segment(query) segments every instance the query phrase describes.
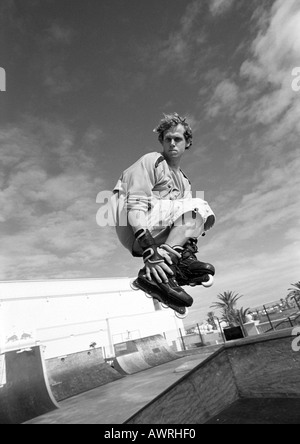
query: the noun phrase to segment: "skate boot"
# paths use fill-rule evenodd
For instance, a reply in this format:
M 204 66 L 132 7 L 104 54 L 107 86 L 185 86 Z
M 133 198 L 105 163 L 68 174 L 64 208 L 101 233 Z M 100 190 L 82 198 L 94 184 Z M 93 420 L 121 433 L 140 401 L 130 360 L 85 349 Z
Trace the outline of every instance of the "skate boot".
M 179 246 L 173 247 L 173 251 L 174 250 L 181 255 L 181 258 L 177 258 L 174 253 L 170 253 L 172 259 L 176 270 L 176 278 L 178 285 L 183 286 L 188 285 L 192 286 L 201 285 L 205 287 L 209 287 L 213 285 L 213 277 L 215 274 L 215 270 L 214 266 L 208 263 L 201 262 L 197 260 L 196 253 L 198 252 L 197 243 L 197 239 L 191 238 L 183 247 Z M 166 248 L 167 252 L 169 250 Z
M 154 278 L 150 281 L 147 279 L 145 267 L 139 271 L 138 278 L 133 282 L 134 286 L 139 287 L 152 296 L 166 304 L 172 303 L 182 307 L 188 307 L 193 304 L 193 300 L 178 284 L 176 280 L 176 265 L 170 265 L 168 264 L 175 276 L 168 276 L 168 283 L 158 283 Z M 165 261 L 164 257 L 159 254 L 158 247 L 148 229 L 141 229 L 135 233 L 135 237 L 143 251 L 143 257 L 144 263 L 155 264 L 159 264 Z
M 168 305 L 172 304 L 181 307 L 188 307 L 192 306 L 193 302 L 193 298 L 181 288 L 178 284 L 176 280 L 176 269 L 174 265 L 170 265 L 168 264 L 172 271 L 173 271 L 174 275 L 169 277 L 168 283 L 159 283 L 154 279 L 151 281 L 148 280 L 145 273 L 145 268 L 140 270 L 136 282 L 143 290 L 147 292 L 154 297 L 156 294 L 159 301 Z

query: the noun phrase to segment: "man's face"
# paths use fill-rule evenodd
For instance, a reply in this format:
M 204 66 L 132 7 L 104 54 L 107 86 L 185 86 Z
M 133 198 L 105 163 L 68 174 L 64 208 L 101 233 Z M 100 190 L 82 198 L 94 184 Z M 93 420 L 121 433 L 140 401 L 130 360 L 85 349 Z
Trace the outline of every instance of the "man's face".
M 183 125 L 179 124 L 178 126 L 170 128 L 170 129 L 165 131 L 162 144 L 164 156 L 168 159 L 176 158 L 181 157 L 187 148 L 187 144 L 186 140 L 184 136 L 185 130 Z

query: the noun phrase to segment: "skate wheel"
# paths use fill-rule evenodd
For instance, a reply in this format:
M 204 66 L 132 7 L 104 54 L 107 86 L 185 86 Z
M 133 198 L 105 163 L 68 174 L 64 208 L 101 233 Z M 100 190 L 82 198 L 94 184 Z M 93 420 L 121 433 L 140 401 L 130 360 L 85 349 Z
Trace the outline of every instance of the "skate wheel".
M 130 281 L 130 286 L 132 290 L 137 291 L 140 289 L 135 285 L 135 279 Z
M 166 304 L 161 303 L 162 308 L 167 309 L 171 308 Z
M 146 297 L 149 299 L 153 299 L 153 298 L 149 293 L 145 292 L 144 292 Z
M 181 314 L 177 312 L 175 312 L 175 316 L 179 319 L 183 320 L 184 319 L 188 316 L 189 312 L 187 308 L 186 309 L 185 313 Z
M 203 281 L 202 284 L 203 287 L 208 288 L 212 286 L 214 281 L 214 279 L 212 275 L 209 275 L 209 277 L 208 281 Z

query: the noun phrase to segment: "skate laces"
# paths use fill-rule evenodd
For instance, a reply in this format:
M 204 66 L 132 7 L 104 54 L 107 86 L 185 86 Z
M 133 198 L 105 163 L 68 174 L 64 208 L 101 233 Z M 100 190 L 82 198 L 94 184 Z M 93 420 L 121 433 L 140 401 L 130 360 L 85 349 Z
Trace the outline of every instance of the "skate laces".
M 198 252 L 197 241 L 198 243 L 197 239 L 192 238 L 187 242 L 186 243 L 183 248 L 182 257 L 184 259 L 191 257 L 197 259 L 196 254 Z

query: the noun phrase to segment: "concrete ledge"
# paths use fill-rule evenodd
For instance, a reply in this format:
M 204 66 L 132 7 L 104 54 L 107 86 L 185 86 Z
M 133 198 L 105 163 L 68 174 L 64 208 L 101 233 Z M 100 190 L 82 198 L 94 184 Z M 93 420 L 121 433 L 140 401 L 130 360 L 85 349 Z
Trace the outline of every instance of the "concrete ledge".
M 235 341 L 231 341 L 166 390 L 141 410 L 127 420 L 125 424 L 202 424 L 207 422 L 214 416 L 240 399 L 247 398 L 300 398 L 300 352 L 294 352 L 292 348 L 293 335 L 292 334 L 293 328 L 281 331 Z

